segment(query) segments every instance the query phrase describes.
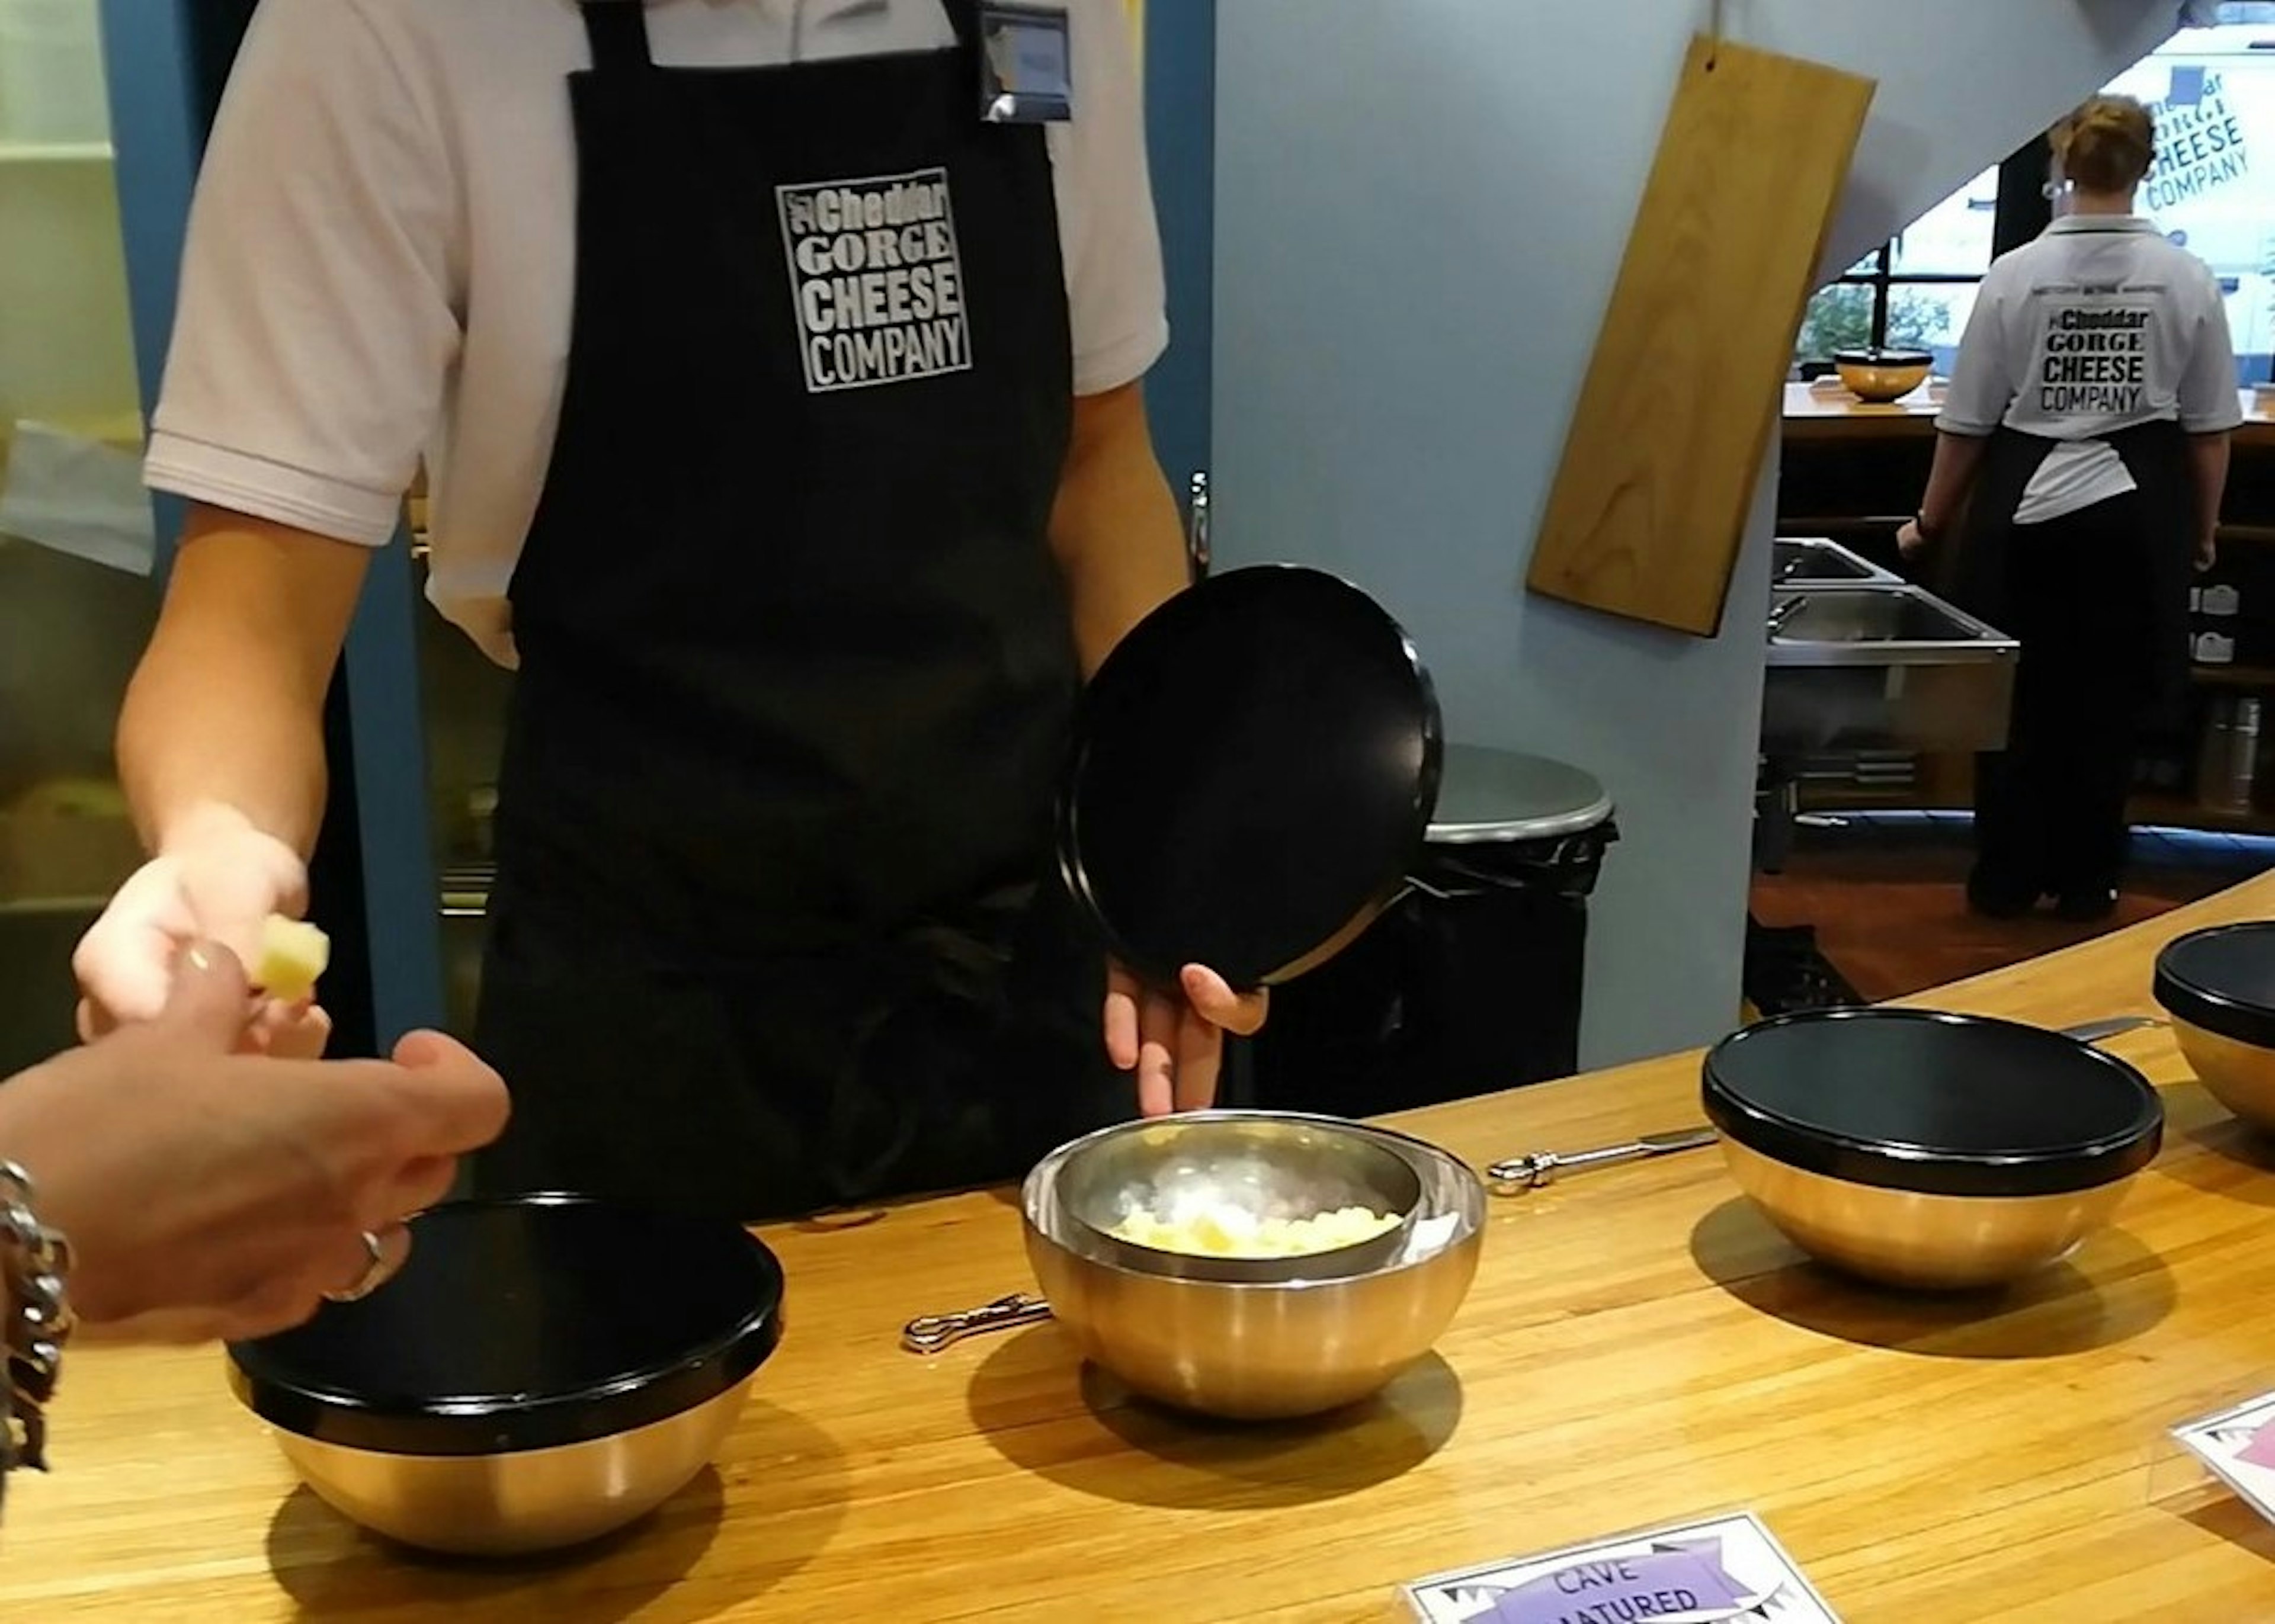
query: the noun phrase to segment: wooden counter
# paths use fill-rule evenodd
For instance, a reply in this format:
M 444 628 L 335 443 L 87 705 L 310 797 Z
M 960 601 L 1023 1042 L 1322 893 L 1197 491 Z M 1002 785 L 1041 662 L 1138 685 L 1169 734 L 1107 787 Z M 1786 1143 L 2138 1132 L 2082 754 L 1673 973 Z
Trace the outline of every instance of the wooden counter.
M 1931 436 L 1943 404 L 1933 386 L 1924 385 L 1894 403 L 1867 403 L 1840 389 L 1819 388 L 1805 382 L 1788 382 L 1784 389 L 1782 434 L 1787 442 L 1816 442 L 1856 437 Z M 2237 442 L 2249 445 L 2275 445 L 2275 419 L 2254 389 L 2238 390 L 2245 421 L 2236 432 Z
M 2151 1500 L 2151 1469 L 2166 1425 L 2275 1383 L 2275 1171 L 2188 1077 L 2166 1034 L 2150 1030 L 2115 1041 L 2167 1090 L 2169 1139 L 2112 1230 L 2003 1302 L 1965 1305 L 1905 1299 L 1842 1283 L 1808 1266 L 1736 1197 L 1712 1152 L 1577 1175 L 1546 1192 L 1497 1202 L 1479 1281 L 1439 1356 L 1339 1424 L 1256 1431 L 1194 1425 L 1130 1406 L 1081 1378 L 1056 1327 L 971 1341 L 927 1363 L 897 1350 L 896 1329 L 912 1313 L 963 1307 L 1027 1284 L 1013 1210 L 987 1194 L 911 1205 L 863 1225 L 769 1232 L 791 1275 L 789 1337 L 716 1469 L 644 1528 L 581 1560 L 497 1572 L 389 1555 L 298 1492 L 268 1443 L 225 1393 L 217 1353 L 82 1351 L 72 1359 L 53 1442 L 58 1473 L 14 1485 L 0 1575 L 0 1619 L 238 1624 L 290 1620 L 619 1620 L 950 1619 L 1360 1620 L 1397 1619 L 1396 1583 L 1456 1566 L 1731 1507 L 1756 1507 L 1847 1620 L 1901 1623 L 2275 1617 L 2275 1532 L 2231 1499 Z M 1531 1149 L 1577 1149 L 1695 1120 L 1695 1061 L 1678 1058 L 1414 1114 L 1406 1122 L 1478 1162 Z M 2275 876 L 2149 925 L 1948 991 L 1931 1002 L 2054 1023 L 2146 1009 L 2152 952 L 2181 927 L 2275 912 Z

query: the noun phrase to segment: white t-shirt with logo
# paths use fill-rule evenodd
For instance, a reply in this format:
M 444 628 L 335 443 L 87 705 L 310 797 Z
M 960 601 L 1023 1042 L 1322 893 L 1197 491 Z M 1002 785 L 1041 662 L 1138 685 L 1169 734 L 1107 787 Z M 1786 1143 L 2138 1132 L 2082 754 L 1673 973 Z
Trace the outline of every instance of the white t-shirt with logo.
M 570 342 L 574 264 L 575 152 L 565 80 L 591 59 L 575 0 L 263 0 L 244 42 L 208 146 L 191 216 L 176 326 L 145 468 L 152 487 L 356 543 L 384 544 L 422 457 L 428 474 L 431 598 L 501 662 L 513 661 L 504 594 L 538 501 L 554 438 Z M 1074 116 L 1047 132 L 1073 331 L 1073 394 L 1097 394 L 1140 379 L 1168 344 L 1164 288 L 1131 34 L 1122 0 L 1069 0 Z M 951 47 L 956 34 L 941 0 L 647 0 L 652 52 L 662 65 L 762 65 Z
M 2242 420 L 2233 347 L 2218 279 L 2203 261 L 2166 239 L 2150 221 L 2136 216 L 2070 215 L 2054 221 L 2037 239 L 1995 261 L 1980 286 L 1938 422 L 1941 431 L 1969 437 L 1987 436 L 2001 425 L 2067 443 L 2052 448 L 2026 487 L 2014 523 L 2042 523 L 2135 488 L 2122 459 L 2103 436 L 2149 421 L 2176 419 L 2191 434 L 2232 429 Z

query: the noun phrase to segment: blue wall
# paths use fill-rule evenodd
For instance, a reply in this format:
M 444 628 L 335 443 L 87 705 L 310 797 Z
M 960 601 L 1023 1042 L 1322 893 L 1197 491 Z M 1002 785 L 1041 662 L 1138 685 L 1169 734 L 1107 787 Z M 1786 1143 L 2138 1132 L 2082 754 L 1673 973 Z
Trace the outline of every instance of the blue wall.
M 1709 18 L 1704 0 L 1599 0 L 1561 5 L 1474 0 L 1237 0 L 1218 13 L 1213 542 L 1226 566 L 1270 558 L 1312 562 L 1357 578 L 1404 619 L 1438 677 L 1451 737 L 1558 756 L 1596 772 L 1618 800 L 1622 831 L 1596 903 L 1583 1054 L 1593 1065 L 1683 1047 L 1724 1031 L 1737 1016 L 1774 469 L 1765 470 L 1722 638 L 1706 642 L 1628 625 L 1526 595 L 1519 584 L 1689 36 Z M 1826 261 L 1840 266 L 2013 147 L 2170 33 L 2175 8 L 2130 0 L 1911 0 L 1901 30 L 1864 0 L 1752 0 L 1727 12 L 1750 42 L 1878 75 L 1882 86 Z M 1715 389 L 1719 379 L 1670 377 L 1669 388 Z

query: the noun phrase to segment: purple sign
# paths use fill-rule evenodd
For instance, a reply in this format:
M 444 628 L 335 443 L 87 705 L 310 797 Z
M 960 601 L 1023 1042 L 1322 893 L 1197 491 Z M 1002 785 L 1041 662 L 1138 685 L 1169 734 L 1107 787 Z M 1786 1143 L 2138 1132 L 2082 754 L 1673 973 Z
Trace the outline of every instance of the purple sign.
M 1659 1549 L 1637 1555 L 1593 1558 L 1568 1564 L 1501 1594 L 1488 1618 L 1494 1624 L 1636 1624 L 1640 1620 L 1738 1610 L 1750 1594 L 1721 1568 L 1719 1545 L 1711 1541 L 1700 1545 Z
M 2268 1423 L 2256 1430 L 2246 1446 L 2236 1456 L 2239 1461 L 2264 1468 L 2275 1468 L 2275 1423 Z

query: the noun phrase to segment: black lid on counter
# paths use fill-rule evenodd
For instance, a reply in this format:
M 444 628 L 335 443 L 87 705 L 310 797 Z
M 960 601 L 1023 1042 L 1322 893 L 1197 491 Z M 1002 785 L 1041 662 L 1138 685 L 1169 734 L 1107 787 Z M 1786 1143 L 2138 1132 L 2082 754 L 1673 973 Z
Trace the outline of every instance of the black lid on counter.
M 2214 1034 L 2255 1046 L 2275 1047 L 2275 922 L 2249 922 L 2200 930 L 2174 939 L 2158 955 L 2152 989 L 2158 1003 L 2176 1019 Z
M 1709 1120 L 1729 1139 L 1788 1166 L 1851 1182 L 1937 1195 L 2009 1197 L 2065 1193 L 2104 1185 L 2148 1166 L 2160 1147 L 2164 1116 L 2160 1098 L 2137 1070 L 2119 1059 L 2062 1034 L 2007 1022 L 1910 1009 L 1862 1008 L 1814 1011 L 1775 1018 L 1734 1034 L 1710 1050 L 1704 1065 L 1703 1099 Z
M 399 1275 L 361 1302 L 329 1304 L 302 1327 L 229 1348 L 236 1392 L 253 1412 L 284 1431 L 351 1448 L 429 1456 L 492 1454 L 559 1446 L 628 1431 L 695 1408 L 746 1379 L 780 1343 L 783 1274 L 771 1250 L 733 1222 L 659 1214 L 571 1196 L 534 1195 L 448 1203 L 411 1219 L 412 1250 Z

